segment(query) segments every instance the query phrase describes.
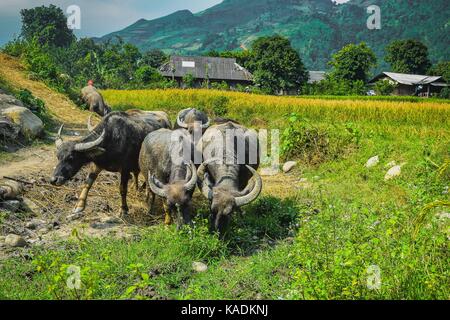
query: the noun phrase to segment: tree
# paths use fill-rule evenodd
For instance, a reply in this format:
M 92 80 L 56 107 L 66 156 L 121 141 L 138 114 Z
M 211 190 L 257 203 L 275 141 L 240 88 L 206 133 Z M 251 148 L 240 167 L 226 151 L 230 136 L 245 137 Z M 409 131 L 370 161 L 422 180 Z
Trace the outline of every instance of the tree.
M 398 40 L 391 43 L 386 49 L 385 61 L 389 63 L 394 72 L 418 74 L 426 74 L 431 65 L 428 55 L 428 48 L 422 43 L 419 41 L 410 39 L 408 40 Z
M 431 75 L 438 76 L 442 76 L 446 82 L 450 82 L 450 61 L 443 61 L 438 63 L 431 68 L 428 73 Z
M 335 79 L 349 81 L 359 81 L 367 82 L 370 70 L 377 65 L 377 60 L 373 51 L 363 42 L 357 45 L 355 44 L 349 44 L 332 56 L 332 60 L 328 63 L 334 68 L 330 74 L 330 77 Z
M 269 93 L 276 93 L 281 90 L 286 91 L 298 88 L 307 81 L 308 75 L 303 63 L 298 53 L 293 48 L 289 40 L 281 36 L 276 35 L 269 37 L 262 37 L 254 41 L 252 45 L 252 49 L 251 58 L 248 64 L 249 69 L 253 72 L 255 82 L 261 86 L 263 90 Z
M 71 44 L 75 39 L 73 32 L 67 27 L 67 20 L 62 9 L 53 5 L 48 6 L 50 7 L 42 6 L 29 9 L 23 9 L 20 11 L 22 19 L 22 29 L 21 34 L 24 39 L 29 41 L 36 38 L 40 45 L 46 45 L 60 47 L 65 47 Z
M 168 56 L 161 50 L 157 49 L 153 49 L 153 50 L 148 51 L 143 54 L 141 64 L 147 65 L 153 68 L 157 69 L 163 65 L 164 63 L 168 61 Z

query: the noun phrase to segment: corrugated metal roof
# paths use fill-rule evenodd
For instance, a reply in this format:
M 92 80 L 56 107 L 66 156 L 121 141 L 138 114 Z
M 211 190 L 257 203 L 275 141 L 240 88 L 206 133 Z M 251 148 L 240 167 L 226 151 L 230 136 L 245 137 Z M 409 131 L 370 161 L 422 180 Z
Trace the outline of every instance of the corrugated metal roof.
M 188 74 L 192 74 L 195 78 L 200 79 L 223 80 L 252 81 L 253 78 L 251 73 L 240 65 L 236 63 L 236 59 L 232 58 L 202 57 L 203 56 L 172 56 L 169 62 L 160 67 L 160 71 L 163 76 L 172 77 L 182 77 Z
M 313 83 L 319 82 L 325 79 L 326 77 L 326 72 L 322 71 L 309 71 L 309 78 L 308 83 L 312 84 Z
M 408 85 L 414 85 L 427 84 L 435 82 L 439 80 L 443 80 L 441 76 L 433 76 L 421 75 L 407 74 L 388 72 L 383 72 L 383 73 L 379 75 L 369 82 L 373 83 L 378 80 L 384 76 L 386 76 L 395 81 L 398 83 Z

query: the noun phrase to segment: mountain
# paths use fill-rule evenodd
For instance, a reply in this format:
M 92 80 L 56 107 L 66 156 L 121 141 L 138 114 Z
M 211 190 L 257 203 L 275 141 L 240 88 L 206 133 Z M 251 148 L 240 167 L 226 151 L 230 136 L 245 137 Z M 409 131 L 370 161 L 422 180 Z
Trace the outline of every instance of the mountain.
M 164 17 L 152 20 L 142 19 L 122 30 L 103 36 L 99 41 L 105 41 L 119 36 L 143 50 L 158 48 L 170 53 L 193 55 L 213 50 L 233 50 L 250 47 L 253 40 L 260 36 L 280 34 L 289 38 L 309 69 L 326 69 L 331 55 L 346 44 L 364 41 L 375 51 L 379 59 L 380 68 L 386 67 L 383 59 L 385 46 L 395 39 L 413 38 L 423 41 L 429 48 L 433 62 L 450 59 L 450 11 L 447 0 L 420 1 L 410 0 L 351 0 L 344 4 L 336 5 L 330 0 L 226 0 L 221 3 L 201 12 L 194 14 L 187 10 L 179 11 Z M 367 7 L 374 4 L 381 8 L 381 30 L 368 30 L 367 25 Z

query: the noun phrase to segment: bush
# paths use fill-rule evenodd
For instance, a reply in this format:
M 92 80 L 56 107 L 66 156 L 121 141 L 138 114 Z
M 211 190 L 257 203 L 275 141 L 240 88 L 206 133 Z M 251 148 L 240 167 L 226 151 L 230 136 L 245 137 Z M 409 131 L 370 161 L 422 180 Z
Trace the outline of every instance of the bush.
M 446 99 L 450 99 L 450 88 L 448 87 L 444 87 L 446 88 L 442 89 L 439 95 L 439 98 Z
M 364 82 L 360 80 L 355 81 L 341 80 L 332 78 L 328 78 L 317 83 L 309 84 L 302 87 L 301 92 L 304 95 L 324 95 L 345 96 L 349 96 L 366 95 L 367 88 Z
M 332 128 L 333 132 L 318 127 L 311 124 L 308 119 L 302 118 L 297 113 L 293 113 L 286 116 L 288 121 L 288 127 L 282 132 L 281 139 L 281 147 L 280 149 L 282 157 L 286 160 L 297 159 L 309 165 L 317 165 L 329 160 L 334 160 L 340 157 L 346 148 L 352 143 L 358 143 L 360 138 L 360 132 L 352 125 L 347 125 L 341 132 L 338 127 Z
M 225 116 L 228 112 L 227 103 L 228 105 L 229 99 L 229 98 L 225 96 L 217 96 L 219 97 L 215 97 L 212 102 L 212 110 L 214 114 L 215 117 L 221 117 Z
M 189 73 L 182 77 L 182 82 L 185 88 L 193 88 L 194 86 L 195 79 L 193 75 Z
M 381 80 L 375 83 L 375 91 L 377 95 L 386 96 L 388 96 L 392 94 L 396 87 L 396 85 L 387 80 Z

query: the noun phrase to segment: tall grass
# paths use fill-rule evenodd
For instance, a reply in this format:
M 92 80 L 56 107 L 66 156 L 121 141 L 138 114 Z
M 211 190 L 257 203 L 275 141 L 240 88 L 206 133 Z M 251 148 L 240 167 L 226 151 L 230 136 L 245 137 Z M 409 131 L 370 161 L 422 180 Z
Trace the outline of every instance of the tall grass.
M 283 115 L 294 112 L 298 113 L 312 120 L 348 122 L 364 121 L 379 124 L 390 124 L 424 126 L 445 126 L 450 127 L 450 104 L 437 101 L 431 101 L 423 100 L 414 102 L 401 100 L 385 101 L 371 100 L 325 99 L 294 97 L 277 97 L 273 96 L 211 90 L 188 90 L 171 89 L 167 90 L 133 90 L 129 91 L 111 90 L 106 90 L 102 92 L 108 102 L 117 109 L 138 108 L 149 110 L 164 110 L 173 115 L 181 109 L 189 107 L 211 110 L 218 101 L 226 97 L 227 101 L 228 116 L 251 122 L 258 118 L 264 122 L 279 123 Z

